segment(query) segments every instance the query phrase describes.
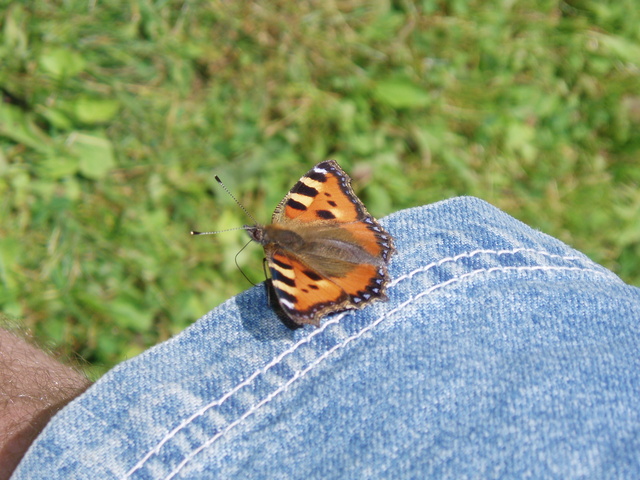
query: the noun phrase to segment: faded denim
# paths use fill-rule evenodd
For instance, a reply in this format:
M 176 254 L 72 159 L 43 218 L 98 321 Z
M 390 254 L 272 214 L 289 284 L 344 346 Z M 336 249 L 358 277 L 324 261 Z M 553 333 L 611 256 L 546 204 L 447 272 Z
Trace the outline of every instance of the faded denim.
M 53 418 L 24 458 L 12 479 L 66 479 L 341 478 L 640 478 L 640 289 L 626 285 L 617 276 L 561 242 L 532 229 L 477 198 L 458 198 L 393 214 L 381 222 L 395 238 L 397 250 L 390 265 L 389 301 L 325 318 L 319 328 L 287 329 L 268 306 L 264 287 L 255 287 L 227 301 L 176 337 L 116 367 Z

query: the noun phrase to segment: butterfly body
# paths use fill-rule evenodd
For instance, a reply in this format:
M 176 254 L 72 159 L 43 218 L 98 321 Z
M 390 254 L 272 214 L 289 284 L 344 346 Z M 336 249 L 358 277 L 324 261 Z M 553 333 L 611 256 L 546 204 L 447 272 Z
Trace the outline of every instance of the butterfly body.
M 272 278 L 272 283 L 280 305 L 286 314 L 297 324 L 318 324 L 321 317 L 331 312 L 352 308 L 359 308 L 375 300 L 385 300 L 385 286 L 388 281 L 387 264 L 394 250 L 392 237 L 369 214 L 350 186 L 350 179 L 335 161 L 329 160 L 318 164 L 301 178 L 275 209 L 270 225 L 244 226 L 253 240 L 263 245 Z

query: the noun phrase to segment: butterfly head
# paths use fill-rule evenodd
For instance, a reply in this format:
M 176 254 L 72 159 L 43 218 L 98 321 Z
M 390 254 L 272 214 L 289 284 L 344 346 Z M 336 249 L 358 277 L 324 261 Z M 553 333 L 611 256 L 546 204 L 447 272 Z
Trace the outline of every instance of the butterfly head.
M 271 224 L 269 225 L 245 225 L 243 226 L 252 240 L 260 244 L 264 247 L 275 246 L 288 250 L 294 251 L 301 248 L 304 243 L 303 237 L 291 229 L 283 228 L 278 225 Z
M 264 228 L 260 225 L 244 225 L 242 228 L 246 231 L 252 240 L 262 245 L 264 244 Z

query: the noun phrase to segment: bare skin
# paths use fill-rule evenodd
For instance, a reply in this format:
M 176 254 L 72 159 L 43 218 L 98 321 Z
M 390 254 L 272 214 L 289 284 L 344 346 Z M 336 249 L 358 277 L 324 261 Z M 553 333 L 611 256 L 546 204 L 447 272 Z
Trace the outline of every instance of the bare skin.
M 0 480 L 8 479 L 33 441 L 55 413 L 90 386 L 90 382 L 75 370 L 58 362 L 42 351 L 9 332 L 0 328 Z

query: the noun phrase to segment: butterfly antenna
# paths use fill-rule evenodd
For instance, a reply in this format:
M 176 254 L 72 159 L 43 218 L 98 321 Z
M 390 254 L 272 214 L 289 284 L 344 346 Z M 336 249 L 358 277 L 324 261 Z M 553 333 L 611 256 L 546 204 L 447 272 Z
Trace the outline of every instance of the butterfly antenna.
M 217 175 L 215 177 L 216 180 L 225 191 L 236 203 L 244 212 L 254 223 L 255 224 L 259 224 L 256 220 L 249 212 L 236 198 L 230 191 L 223 183 Z
M 233 227 L 235 228 L 231 228 L 222 230 L 205 232 L 193 231 L 190 232 L 191 235 L 209 235 L 221 233 L 230 231 L 239 230 L 241 229 L 246 230 L 244 227 Z
M 250 283 L 254 286 L 256 286 L 256 285 L 244 272 L 238 263 L 238 257 L 241 252 L 253 241 L 249 240 L 236 254 L 234 259 L 236 266 L 245 278 Z

